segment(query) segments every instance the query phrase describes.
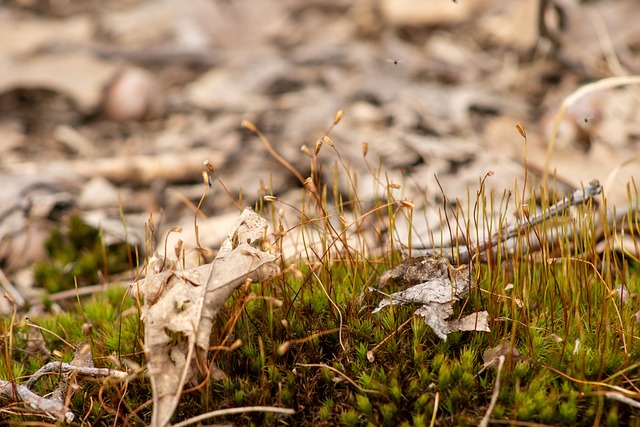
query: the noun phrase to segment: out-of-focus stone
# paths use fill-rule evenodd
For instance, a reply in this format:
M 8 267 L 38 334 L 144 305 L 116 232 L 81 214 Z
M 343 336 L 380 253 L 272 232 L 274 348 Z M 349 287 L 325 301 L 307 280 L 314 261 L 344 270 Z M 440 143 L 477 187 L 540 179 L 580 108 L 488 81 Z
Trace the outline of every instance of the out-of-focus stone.
M 158 118 L 164 113 L 164 99 L 161 87 L 155 77 L 148 71 L 138 68 L 127 68 L 117 75 L 107 89 L 104 101 L 103 107 L 105 115 L 110 118 L 117 121 L 142 120 Z

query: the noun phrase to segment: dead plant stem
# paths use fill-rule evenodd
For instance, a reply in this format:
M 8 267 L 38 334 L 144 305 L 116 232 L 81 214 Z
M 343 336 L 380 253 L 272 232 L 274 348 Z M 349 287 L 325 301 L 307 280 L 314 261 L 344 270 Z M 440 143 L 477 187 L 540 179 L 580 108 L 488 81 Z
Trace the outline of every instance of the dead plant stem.
M 185 427 L 208 419 L 218 417 L 249 412 L 268 412 L 287 415 L 291 415 L 295 414 L 294 409 L 263 406 L 252 406 L 250 407 L 245 407 L 231 408 L 213 411 L 194 417 L 172 425 L 175 427 Z

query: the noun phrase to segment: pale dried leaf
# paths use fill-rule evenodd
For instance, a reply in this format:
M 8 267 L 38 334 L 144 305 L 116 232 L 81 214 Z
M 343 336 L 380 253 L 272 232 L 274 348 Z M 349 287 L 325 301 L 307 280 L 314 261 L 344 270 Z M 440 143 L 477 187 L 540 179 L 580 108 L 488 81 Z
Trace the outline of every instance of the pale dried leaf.
M 474 313 L 457 320 L 447 320 L 453 313 L 453 304 L 469 292 L 469 269 L 466 265 L 457 268 L 451 267 L 446 259 L 439 257 L 426 256 L 410 259 L 382 275 L 380 282 L 383 285 L 390 281 L 400 285 L 411 285 L 408 289 L 391 294 L 388 298 L 381 301 L 373 313 L 380 311 L 384 307 L 394 304 L 423 304 L 414 313 L 425 318 L 425 323 L 433 329 L 434 333 L 445 341 L 449 333 L 457 331 L 491 331 L 488 324 L 489 316 L 486 311 Z M 419 281 L 423 283 L 414 284 Z
M 445 320 L 453 314 L 453 308 L 451 304 L 428 304 L 416 310 L 415 314 L 424 317 L 425 323 L 433 329 L 434 333 L 444 340 L 446 340 L 449 333 L 460 331 L 478 331 L 491 332 L 488 324 L 489 318 L 488 312 L 484 311 L 473 313 L 457 320 Z
M 390 298 L 381 301 L 373 313 L 380 311 L 384 307 L 394 304 L 430 304 L 435 303 L 444 304 L 456 301 L 462 296 L 468 292 L 468 285 L 463 281 L 457 282 L 452 282 L 447 278 L 436 278 L 426 282 L 416 285 L 404 291 L 397 292 L 390 295 Z
M 477 331 L 490 332 L 489 321 L 489 315 L 487 311 L 478 311 L 480 312 L 473 313 L 456 320 L 452 320 L 448 322 L 449 332 L 462 331 Z
M 141 316 L 145 324 L 145 352 L 153 391 L 154 409 L 151 426 L 167 426 L 179 401 L 182 388 L 194 373 L 193 366 L 198 351 L 204 360 L 208 348 L 213 318 L 234 290 L 249 279 L 255 281 L 275 275 L 278 271 L 274 255 L 253 248 L 250 244 L 265 233 L 266 222 L 250 210 L 245 210 L 223 244 L 228 250 L 220 253 L 212 263 L 184 271 L 176 270 L 176 264 L 158 258 L 150 264 L 149 270 L 153 271 L 142 282 L 133 284 L 131 292 L 134 297 L 140 295 L 145 298 Z
M 393 282 L 397 287 L 405 288 L 417 285 L 427 280 L 448 279 L 448 270 L 449 262 L 444 258 L 438 258 L 427 256 L 425 257 L 414 257 L 383 273 L 380 279 L 380 288 L 386 286 L 388 282 Z
M 232 226 L 225 240 L 221 246 L 217 256 L 219 258 L 224 256 L 228 253 L 235 249 L 235 245 L 242 243 L 251 243 L 264 237 L 268 224 L 266 220 L 248 209 L 245 209 L 240 216 Z
M 456 301 L 469 292 L 469 270 L 467 266 L 456 268 L 450 267 L 444 258 L 422 257 L 402 264 L 396 267 L 389 272 L 384 274 L 380 281 L 394 280 L 413 285 L 405 290 L 391 294 L 388 299 L 382 300 L 373 312 L 374 313 L 391 304 L 430 304 L 434 303 L 449 304 Z M 422 283 L 414 284 L 421 279 Z
M 427 325 L 432 328 L 435 334 L 445 341 L 449 332 L 448 322 L 445 320 L 453 314 L 453 308 L 451 303 L 431 303 L 421 307 L 414 312 L 423 317 Z

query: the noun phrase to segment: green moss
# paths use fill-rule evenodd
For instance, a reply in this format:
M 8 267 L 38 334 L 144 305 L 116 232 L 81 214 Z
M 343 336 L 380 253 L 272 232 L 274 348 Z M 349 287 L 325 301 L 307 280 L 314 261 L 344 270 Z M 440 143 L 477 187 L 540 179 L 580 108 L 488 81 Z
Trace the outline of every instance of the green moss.
M 419 414 L 415 414 L 412 418 L 412 425 L 415 427 L 426 427 L 428 424 L 428 420 L 426 415 L 422 413 L 417 413 Z
M 579 411 L 575 398 L 571 398 L 566 401 L 562 402 L 558 405 L 558 417 L 560 421 L 566 425 L 575 425 Z
M 367 416 L 371 416 L 373 411 L 373 407 L 368 397 L 364 395 L 357 395 L 356 398 L 356 406 L 361 412 Z
M 355 410 L 351 409 L 344 412 L 340 415 L 340 421 L 341 425 L 348 427 L 354 427 L 358 425 L 359 423 L 359 416 L 358 414 Z
M 607 414 L 606 420 L 606 424 L 608 427 L 612 427 L 620 425 L 619 424 L 619 419 L 618 410 L 617 406 L 612 406 Z
M 295 419 L 271 414 L 248 413 L 215 421 L 240 425 L 278 425 L 287 424 L 417 426 L 429 425 L 435 411 L 437 426 L 477 425 L 489 403 L 498 375 L 495 366 L 479 373 L 485 351 L 507 338 L 522 355 L 500 371 L 501 390 L 491 418 L 554 425 L 629 424 L 635 414 L 625 405 L 616 406 L 602 397 L 603 385 L 628 388 L 640 369 L 633 364 L 640 358 L 640 347 L 633 315 L 638 307 L 616 306 L 607 291 L 617 285 L 611 275 L 594 273 L 611 255 L 586 252 L 592 264 L 570 260 L 569 248 L 556 248 L 555 263 L 543 263 L 532 257 L 514 257 L 491 264 L 478 264 L 474 270 L 474 292 L 455 306 L 455 318 L 477 309 L 490 311 L 492 333 L 454 332 L 445 341 L 437 337 L 421 318 L 412 318 L 415 307 L 393 306 L 373 315 L 372 310 L 382 297 L 367 290 L 385 269 L 398 262 L 397 252 L 381 260 L 363 260 L 359 249 L 325 253 L 337 238 L 317 220 L 310 221 L 314 233 L 327 233 L 314 267 L 298 264 L 299 274 L 286 273 L 267 283 L 252 283 L 245 291 L 235 293 L 215 319 L 207 360 L 197 360 L 204 369 L 216 365 L 228 376 L 222 381 L 211 379 L 186 393 L 175 417 L 183 419 L 205 410 L 250 405 L 289 407 L 296 411 Z M 98 365 L 109 366 L 130 359 L 143 365 L 141 346 L 143 329 L 133 301 L 126 297 L 122 288 L 115 288 L 67 306 L 69 312 L 32 320 L 54 333 L 44 332 L 48 345 L 60 353 L 57 357 L 68 362 L 74 352 L 62 340 L 76 344 L 88 338 L 82 332 L 83 322 L 92 323 L 90 342 Z M 113 248 L 102 248 L 99 233 L 73 221 L 66 229 L 53 234 L 48 245 L 52 260 L 37 267 L 41 279 L 52 289 L 73 286 L 73 274 L 80 284 L 95 283 L 105 268 L 105 251 L 108 272 L 116 271 L 110 261 Z M 88 416 L 85 423 L 115 425 L 122 421 L 111 414 L 135 410 L 151 398 L 149 381 L 141 376 L 127 384 L 97 384 L 87 389 L 89 399 L 73 398 L 74 409 Z M 0 369 L 4 377 L 34 373 L 42 360 L 25 355 L 25 330 L 14 325 L 14 348 L 5 352 Z M 150 407 L 146 407 L 130 417 L 131 425 L 148 425 Z M 58 380 L 53 375 L 40 383 L 40 390 L 50 391 Z M 625 267 L 624 279 L 640 289 L 640 280 Z M 234 351 L 218 350 L 238 340 L 243 344 Z M 291 344 L 284 354 L 276 353 L 283 341 Z M 2 318 L 3 336 L 8 336 L 9 322 Z M 281 300 L 281 307 L 264 300 L 261 296 Z M 505 283 L 514 283 L 514 288 L 505 296 Z M 184 336 L 171 334 L 173 342 L 183 342 Z M 575 338 L 582 340 L 574 352 Z M 369 360 L 371 350 L 376 360 Z
M 35 282 L 52 293 L 68 289 L 73 289 L 76 285 L 81 286 L 99 283 L 103 280 L 104 275 L 123 271 L 132 267 L 129 263 L 130 248 L 126 244 L 116 245 L 109 248 L 104 248 L 100 231 L 85 224 L 79 217 L 74 216 L 69 218 L 68 223 L 52 232 L 45 244 L 45 248 L 49 256 L 49 260 L 34 265 L 33 269 Z
M 320 420 L 326 422 L 330 420 L 331 418 L 332 412 L 331 408 L 325 407 L 320 407 L 318 413 Z
M 384 425 L 387 426 L 396 425 L 394 421 L 398 410 L 396 405 L 391 402 L 381 405 L 380 410 Z

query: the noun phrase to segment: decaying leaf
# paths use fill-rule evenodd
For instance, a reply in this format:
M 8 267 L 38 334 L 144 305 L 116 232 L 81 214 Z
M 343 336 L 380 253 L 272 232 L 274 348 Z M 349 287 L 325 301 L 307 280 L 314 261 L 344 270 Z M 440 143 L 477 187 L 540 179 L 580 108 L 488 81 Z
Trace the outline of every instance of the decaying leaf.
M 58 386 L 51 395 L 51 399 L 57 401 L 62 402 L 81 387 L 76 387 L 77 384 L 76 373 L 72 372 L 64 372 L 61 377 Z M 83 367 L 94 368 L 93 356 L 91 348 L 88 342 L 86 341 L 77 347 L 70 365 L 74 366 Z
M 489 316 L 487 311 L 476 312 L 456 320 L 445 320 L 453 314 L 452 302 L 442 304 L 438 303 L 432 303 L 424 305 L 414 312 L 424 318 L 425 322 L 441 339 L 446 340 L 449 333 L 459 331 L 478 331 L 491 332 L 488 324 Z
M 389 281 L 403 289 L 417 285 L 428 280 L 447 279 L 449 275 L 449 268 L 450 264 L 444 257 L 423 256 L 412 258 L 383 273 L 380 279 L 380 287 L 384 287 Z
M 442 339 L 446 340 L 449 333 L 463 330 L 490 331 L 488 323 L 489 317 L 486 311 L 474 313 L 457 320 L 447 320 L 453 313 L 453 304 L 469 292 L 469 266 L 452 267 L 446 259 L 440 257 L 426 256 L 408 260 L 383 275 L 381 279 L 381 284 L 391 280 L 401 285 L 406 284 L 412 287 L 392 294 L 388 298 L 381 301 L 373 313 L 380 311 L 384 307 L 394 304 L 422 304 L 414 313 L 423 316 L 427 325 Z
M 479 373 L 480 373 L 487 369 L 498 365 L 500 356 L 504 356 L 509 361 L 515 361 L 523 359 L 522 355 L 515 346 L 512 345 L 509 339 L 504 339 L 496 346 L 485 350 L 483 354 L 483 367 Z
M 179 401 L 183 385 L 193 377 L 197 352 L 204 361 L 209 342 L 213 318 L 234 290 L 249 279 L 254 281 L 274 276 L 278 271 L 275 261 L 275 256 L 255 248 L 250 245 L 263 235 L 268 222 L 246 208 L 232 229 L 223 246 L 225 250 L 220 252 L 212 263 L 187 270 L 178 269 L 177 264 L 158 258 L 149 263 L 149 274 L 144 280 L 132 284 L 130 293 L 134 297 L 143 297 L 142 318 L 145 325 L 145 340 L 144 347 L 153 394 L 154 408 L 151 426 L 167 426 Z

